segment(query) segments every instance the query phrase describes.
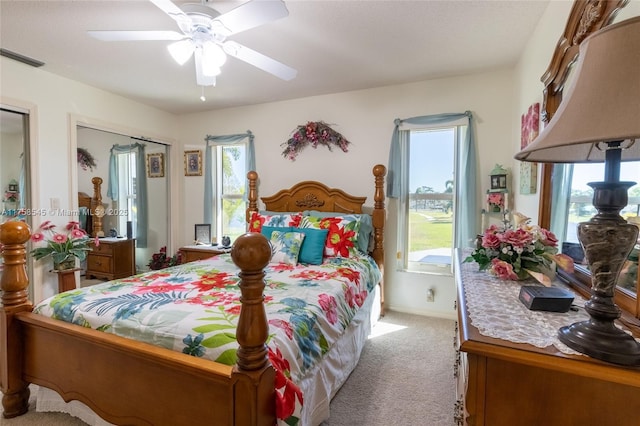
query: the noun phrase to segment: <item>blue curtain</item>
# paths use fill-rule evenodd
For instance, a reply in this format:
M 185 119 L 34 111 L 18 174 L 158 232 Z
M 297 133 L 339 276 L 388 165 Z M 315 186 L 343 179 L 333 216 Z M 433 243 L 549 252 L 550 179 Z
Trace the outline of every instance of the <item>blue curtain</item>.
M 248 130 L 246 133 L 229 135 L 217 136 L 207 135 L 205 139 L 206 144 L 205 153 L 205 163 L 204 210 L 204 223 L 212 224 L 213 218 L 213 175 L 212 152 L 212 147 L 219 145 L 229 145 L 242 143 L 245 138 L 248 138 L 246 158 L 247 163 L 246 168 L 247 171 L 255 171 L 256 167 L 254 141 L 254 137 L 251 131 Z
M 114 145 L 111 149 L 109 168 L 109 176 L 107 196 L 114 200 L 118 200 L 119 194 L 119 178 L 117 160 L 117 153 L 127 153 L 136 150 L 136 203 L 137 207 L 136 222 L 137 226 L 136 233 L 136 246 L 139 248 L 147 248 L 148 220 L 148 206 L 147 187 L 145 157 L 145 145 L 140 143 L 135 143 L 128 145 Z
M 407 164 L 406 159 L 401 158 L 401 132 L 400 128 L 403 123 L 428 126 L 441 125 L 454 122 L 466 117 L 468 121 L 468 128 L 457 155 L 458 171 L 455 199 L 456 211 L 454 227 L 455 231 L 454 242 L 456 248 L 471 246 L 477 234 L 477 224 L 478 212 L 476 198 L 476 186 L 477 178 L 476 153 L 473 122 L 473 114 L 469 111 L 462 113 L 448 113 L 425 116 L 420 116 L 404 119 L 396 119 L 394 123 L 395 127 L 392 135 L 387 176 L 387 196 L 391 198 L 399 198 L 402 194 L 402 177 L 406 170 Z

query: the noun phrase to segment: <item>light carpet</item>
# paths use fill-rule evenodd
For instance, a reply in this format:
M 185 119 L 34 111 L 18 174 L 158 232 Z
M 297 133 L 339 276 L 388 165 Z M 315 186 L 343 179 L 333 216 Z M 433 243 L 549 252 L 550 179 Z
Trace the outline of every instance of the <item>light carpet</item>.
M 450 320 L 407 314 L 390 311 L 376 325 L 369 340 L 364 348 L 359 364 L 332 401 L 330 406 L 331 416 L 322 426 L 343 426 L 364 425 L 371 426 L 405 425 L 452 426 L 454 422 L 455 385 L 453 371 L 455 353 L 453 345 L 454 321 Z M 84 426 L 84 422 L 63 413 L 40 413 L 35 411 L 34 385 L 28 413 L 15 419 L 0 419 L 0 424 L 8 426 Z

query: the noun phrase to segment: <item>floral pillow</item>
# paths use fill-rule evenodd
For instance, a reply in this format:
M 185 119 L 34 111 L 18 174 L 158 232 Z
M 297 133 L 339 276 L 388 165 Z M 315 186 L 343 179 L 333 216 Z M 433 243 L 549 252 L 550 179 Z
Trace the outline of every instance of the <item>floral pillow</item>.
M 292 265 L 297 265 L 300 252 L 305 235 L 300 232 L 288 232 L 276 231 L 274 230 L 271 234 L 270 242 L 272 247 L 272 254 L 271 263 L 282 263 Z
M 353 219 L 360 218 L 360 228 L 357 239 L 357 246 L 361 253 L 366 254 L 370 252 L 370 246 L 372 242 L 371 240 L 373 236 L 373 229 L 372 218 L 370 214 L 337 213 L 338 212 L 326 212 L 314 210 L 303 211 L 303 216 L 310 216 L 322 218 L 331 217 L 338 217 L 351 216 Z
M 248 232 L 261 232 L 262 226 L 281 227 L 297 227 L 301 221 L 302 215 L 301 213 L 287 213 L 266 215 L 258 212 L 253 212 L 248 225 Z
M 327 229 L 328 233 L 325 244 L 324 253 L 325 257 L 353 257 L 358 255 L 358 249 L 357 242 L 362 220 L 356 215 L 345 215 L 338 217 L 322 217 L 304 216 L 300 223 L 299 228 Z

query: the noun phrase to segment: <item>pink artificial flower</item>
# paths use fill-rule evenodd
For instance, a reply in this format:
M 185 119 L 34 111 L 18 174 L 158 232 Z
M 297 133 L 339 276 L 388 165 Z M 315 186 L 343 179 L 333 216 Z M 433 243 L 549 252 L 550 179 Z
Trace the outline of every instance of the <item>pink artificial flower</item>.
M 540 241 L 545 245 L 547 246 L 556 247 L 558 243 L 558 241 L 554 233 L 548 230 L 543 228 L 539 228 L 540 237 Z
M 515 230 L 506 230 L 502 237 L 502 241 L 515 247 L 523 248 L 527 246 L 533 242 L 533 237 L 530 233 L 523 229 L 519 229 Z
M 95 247 L 98 247 L 100 244 L 99 238 L 97 235 L 94 239 L 94 243 Z
M 487 198 L 488 198 L 488 202 L 492 205 L 494 205 L 502 207 L 504 206 L 504 199 L 502 193 L 490 193 Z
M 77 229 L 73 229 L 70 234 L 72 238 L 81 238 L 85 236 L 87 234 L 82 229 L 76 228 Z
M 65 228 L 67 229 L 65 230 L 71 231 L 69 230 L 79 229 L 79 222 L 75 221 L 69 221 Z
M 54 228 L 55 226 L 52 222 L 47 220 L 40 225 L 40 229 L 45 230 L 50 230 Z
M 501 242 L 501 239 L 495 234 L 488 234 L 486 232 L 482 239 L 482 246 L 486 248 L 490 248 L 495 249 L 499 247 Z
M 491 271 L 500 279 L 518 280 L 518 277 L 513 270 L 512 265 L 504 261 L 497 259 L 499 258 L 493 258 L 492 261 Z
M 63 243 L 67 241 L 67 235 L 57 233 L 52 236 L 52 240 L 57 243 Z
M 32 234 L 31 239 L 32 242 L 38 242 L 43 241 L 45 237 L 43 233 L 37 232 L 36 232 Z

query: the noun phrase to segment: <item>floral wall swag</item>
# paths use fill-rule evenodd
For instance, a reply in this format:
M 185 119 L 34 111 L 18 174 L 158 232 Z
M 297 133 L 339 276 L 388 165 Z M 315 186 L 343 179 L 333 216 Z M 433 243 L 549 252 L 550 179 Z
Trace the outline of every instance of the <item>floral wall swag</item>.
M 77 161 L 83 170 L 88 170 L 93 171 L 93 168 L 97 166 L 94 158 L 86 149 L 82 148 L 77 148 Z
M 350 142 L 344 138 L 344 136 L 334 130 L 326 123 L 322 121 L 316 122 L 307 122 L 306 124 L 297 126 L 293 133 L 292 137 L 286 142 L 282 144 L 285 148 L 282 154 L 284 157 L 294 161 L 301 150 L 310 145 L 315 149 L 319 145 L 324 145 L 332 152 L 332 146 L 337 146 L 344 152 L 348 152 L 348 146 Z

